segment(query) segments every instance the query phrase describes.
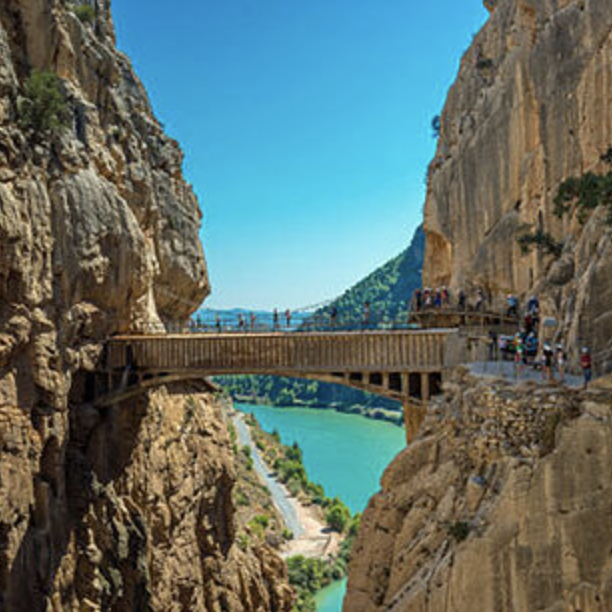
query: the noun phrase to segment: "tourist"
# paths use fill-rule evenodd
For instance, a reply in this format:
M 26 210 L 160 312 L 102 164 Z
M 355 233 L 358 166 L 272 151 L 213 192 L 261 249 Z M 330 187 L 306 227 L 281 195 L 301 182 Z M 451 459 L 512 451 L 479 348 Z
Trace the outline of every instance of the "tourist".
M 218 333 L 221 333 L 222 331 L 221 320 L 219 315 L 217 313 L 215 320 L 216 329 Z
M 444 306 L 448 306 L 450 302 L 450 293 L 447 287 L 443 285 L 442 290 L 442 302 Z
M 422 299 L 423 297 L 422 292 L 420 288 L 416 288 L 414 292 L 414 306 L 417 311 L 421 310 L 422 306 Z
M 484 294 L 483 292 L 480 288 L 477 293 L 476 301 L 474 305 L 475 310 L 479 312 L 482 311 L 483 307 L 484 299 Z
M 279 329 L 279 317 L 278 310 L 275 308 L 273 312 L 273 328 L 275 331 Z
M 543 350 L 543 379 L 549 381 L 549 382 L 554 380 L 553 367 L 554 352 L 550 344 L 545 342 Z
M 566 354 L 563 348 L 562 344 L 558 343 L 556 349 L 556 355 L 557 365 L 559 376 L 559 381 L 564 384 L 565 381 L 565 373 L 567 358 Z
M 459 289 L 458 294 L 458 306 L 459 310 L 465 310 L 466 304 L 466 297 L 464 292 L 463 289 Z
M 528 313 L 533 316 L 532 317 L 538 314 L 539 312 L 539 301 L 537 297 L 538 296 L 532 296 L 529 301 L 528 304 Z
M 333 329 L 336 325 L 338 312 L 336 306 L 332 306 L 330 310 L 330 324 Z
M 238 328 L 240 332 L 244 332 L 245 330 L 245 319 L 243 315 L 244 314 L 239 314 L 238 317 Z
M 252 311 L 249 316 L 250 320 L 250 327 L 252 332 L 256 331 L 255 330 L 256 324 L 256 317 L 254 313 Z
M 512 294 L 508 294 L 507 299 L 508 308 L 507 311 L 507 317 L 518 317 L 518 299 Z
M 525 360 L 525 347 L 522 336 L 520 334 L 516 334 L 515 341 L 515 362 L 516 376 L 519 380 L 524 370 Z
M 491 329 L 489 332 L 489 347 L 488 345 L 489 353 L 489 361 L 498 361 L 498 350 L 499 346 L 498 341 L 498 335 L 495 330 Z
M 580 362 L 583 373 L 584 383 L 584 389 L 587 388 L 592 379 L 592 358 L 588 348 L 583 346 Z
M 286 324 L 287 329 L 290 329 L 291 325 L 291 313 L 290 309 L 287 309 L 285 312 Z
M 370 305 L 369 301 L 366 301 L 364 305 L 363 316 L 363 324 L 366 329 L 370 326 L 371 314 L 370 309 Z
M 437 288 L 435 292 L 434 303 L 434 307 L 439 309 L 442 305 L 442 293 L 440 288 Z

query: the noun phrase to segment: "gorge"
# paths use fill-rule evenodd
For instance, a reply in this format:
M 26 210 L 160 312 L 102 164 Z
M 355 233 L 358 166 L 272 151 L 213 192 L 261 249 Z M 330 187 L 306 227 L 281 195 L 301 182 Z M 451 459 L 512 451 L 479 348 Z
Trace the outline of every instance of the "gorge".
M 294 612 L 296 596 L 284 561 L 265 538 L 240 538 L 236 497 L 240 469 L 225 402 L 207 373 L 217 374 L 229 361 L 238 373 L 277 375 L 284 367 L 297 376 L 333 379 L 386 394 L 404 394 L 409 445 L 401 428 L 335 413 L 256 406 L 247 407 L 304 447 L 310 475 L 364 514 L 351 558 L 343 612 L 604 612 L 612 609 L 612 382 L 610 163 L 612 159 L 612 5 L 609 0 L 484 0 L 490 17 L 467 50 L 440 117 L 437 150 L 429 168 L 423 227 L 407 250 L 317 313 L 330 320 L 333 307 L 359 322 L 354 330 L 266 331 L 249 347 L 246 333 L 190 335 L 190 319 L 212 290 L 200 235 L 203 218 L 198 199 L 184 177 L 182 149 L 164 131 L 128 58 L 117 50 L 109 0 L 0 0 L 0 612 Z M 508 295 L 539 298 L 542 325 L 568 353 L 568 370 L 579 374 L 585 347 L 592 351 L 596 380 L 587 389 L 571 388 L 556 382 L 484 378 L 464 365 L 488 337 L 488 327 L 426 331 L 394 328 L 422 278 L 423 285 L 486 294 L 490 309 L 504 309 Z M 112 369 L 112 346 L 121 345 L 121 363 Z M 150 340 L 170 347 L 161 362 Z M 305 382 L 297 394 L 326 395 Z M 101 388 L 118 392 L 112 401 L 101 402 Z M 219 343 L 209 355 L 199 347 L 212 338 Z M 254 355 L 265 365 L 254 369 Z

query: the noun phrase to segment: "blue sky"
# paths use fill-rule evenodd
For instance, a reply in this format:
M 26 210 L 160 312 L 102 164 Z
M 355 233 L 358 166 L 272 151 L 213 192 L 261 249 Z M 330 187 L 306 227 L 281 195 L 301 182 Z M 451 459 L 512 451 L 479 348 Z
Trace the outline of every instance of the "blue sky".
M 113 0 L 113 10 L 119 47 L 129 55 L 148 91 L 157 116 L 186 152 L 185 173 L 200 199 L 204 215 L 202 234 L 214 293 L 205 304 L 212 307 L 291 308 L 312 304 L 334 297 L 405 248 L 421 218 L 425 194 L 424 175 L 435 148 L 430 128 L 431 118 L 440 112 L 462 55 L 488 15 L 479 0 L 422 2 L 411 0 L 186 0 L 173 4 L 159 0 Z

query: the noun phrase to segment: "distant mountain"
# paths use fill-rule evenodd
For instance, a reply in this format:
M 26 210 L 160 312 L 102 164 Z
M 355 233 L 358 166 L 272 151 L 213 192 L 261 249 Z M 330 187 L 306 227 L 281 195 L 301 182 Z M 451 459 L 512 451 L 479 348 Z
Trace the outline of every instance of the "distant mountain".
M 349 289 L 341 296 L 328 305 L 316 311 L 313 316 L 314 321 L 321 319 L 327 321 L 332 307 L 337 309 L 338 324 L 349 323 L 358 323 L 362 320 L 365 301 L 370 302 L 371 319 L 372 323 L 406 320 L 408 304 L 415 289 L 421 286 L 425 244 L 425 235 L 421 225 L 415 231 L 409 247 L 399 255 L 386 263 Z
M 312 313 L 300 313 L 303 317 L 316 322 L 322 318 L 327 324 L 331 307 L 336 305 L 339 323 L 357 323 L 361 321 L 365 301 L 370 301 L 372 322 L 398 320 L 406 320 L 407 305 L 415 289 L 421 285 L 421 273 L 423 264 L 425 240 L 423 229 L 420 225 L 415 232 L 410 245 L 405 251 L 376 270 L 348 290 L 331 304 Z M 316 381 L 265 376 L 228 377 L 217 379 L 236 400 L 260 401 L 274 405 L 289 406 L 329 406 L 341 411 L 356 412 L 375 418 L 389 418 L 384 411 L 399 411 L 401 407 L 398 402 L 349 388 Z M 222 311 L 236 320 L 240 311 Z M 390 418 L 401 422 L 396 413 Z

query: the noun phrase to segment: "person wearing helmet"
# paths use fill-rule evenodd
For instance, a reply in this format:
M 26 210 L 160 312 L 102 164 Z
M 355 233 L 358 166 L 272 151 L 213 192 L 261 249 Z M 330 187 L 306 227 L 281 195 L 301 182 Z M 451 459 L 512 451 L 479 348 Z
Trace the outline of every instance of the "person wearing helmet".
M 584 383 L 584 389 L 587 388 L 592 379 L 592 358 L 590 353 L 588 347 L 583 347 L 580 361 L 583 373 Z

